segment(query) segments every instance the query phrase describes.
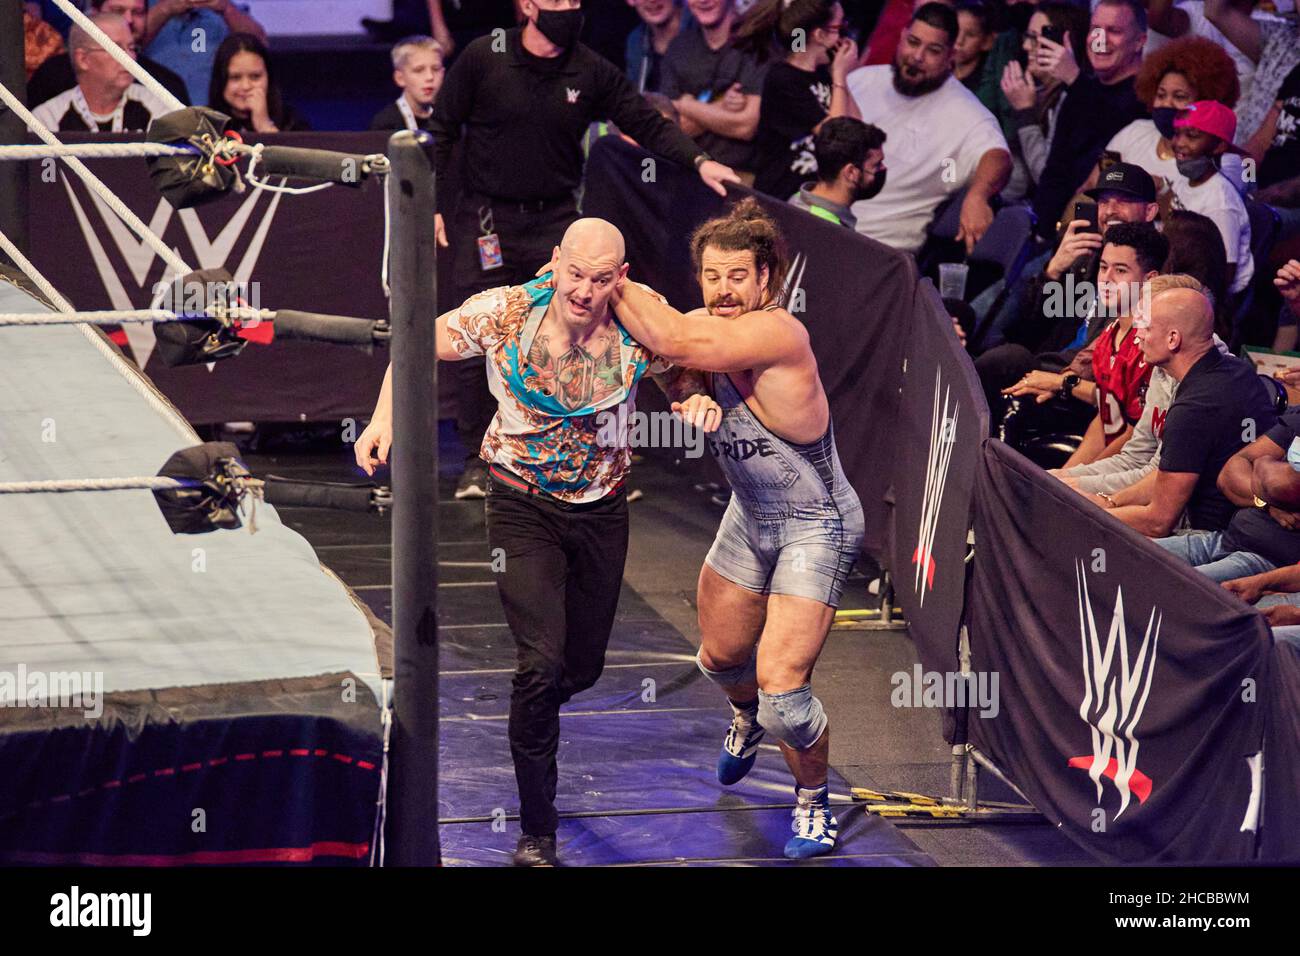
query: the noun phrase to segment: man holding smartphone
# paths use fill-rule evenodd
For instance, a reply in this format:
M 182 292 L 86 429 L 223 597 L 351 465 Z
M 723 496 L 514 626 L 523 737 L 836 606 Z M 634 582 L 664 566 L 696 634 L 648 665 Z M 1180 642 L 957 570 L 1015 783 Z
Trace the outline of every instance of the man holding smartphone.
M 1027 307 L 1003 331 L 1005 342 L 983 352 L 974 362 L 993 409 L 997 407 L 999 393 L 1039 369 L 1057 373 L 1070 363 L 1074 353 L 1101 330 L 1090 309 L 1081 314 L 1075 309 L 1080 293 L 1097 279 L 1098 256 L 1103 244 L 1102 232 L 1118 223 L 1154 222 L 1159 212 L 1154 181 L 1144 169 L 1133 164 L 1117 163 L 1102 176 L 1097 187 L 1085 193 L 1092 201 L 1085 219 L 1075 215 L 1066 226 L 1057 248 L 1039 275 L 1031 281 Z M 1072 282 L 1066 278 L 1071 271 L 1074 275 Z
M 217 49 L 226 36 L 233 33 L 245 33 L 254 35 L 265 44 L 267 36 L 261 25 L 231 0 L 158 0 L 150 3 L 142 36 L 138 41 L 142 51 L 150 58 L 179 75 L 185 83 L 191 103 L 195 106 L 208 104 L 208 88 Z M 195 36 L 203 36 L 204 43 L 196 45 Z

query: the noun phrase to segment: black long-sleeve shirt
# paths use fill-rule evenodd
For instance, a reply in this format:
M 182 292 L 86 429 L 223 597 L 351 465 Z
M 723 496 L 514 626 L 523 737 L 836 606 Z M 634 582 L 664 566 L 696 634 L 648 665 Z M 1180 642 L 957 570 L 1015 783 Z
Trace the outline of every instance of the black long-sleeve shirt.
M 1109 140 L 1132 121 L 1147 115 L 1136 95 L 1132 77 L 1110 86 L 1102 84 L 1092 73 L 1083 73 L 1069 88 L 1062 103 L 1047 161 L 1038 180 L 1033 204 L 1039 236 L 1051 238 L 1068 201 L 1086 178 Z
M 502 200 L 529 201 L 557 198 L 578 188 L 583 168 L 582 138 L 593 120 L 609 120 L 651 152 L 689 167 L 703 150 L 655 110 L 616 67 L 581 43 L 556 58 L 535 57 L 522 47 L 522 27 L 506 31 L 504 51 L 492 36 L 481 37 L 467 46 L 448 73 L 434 105 L 435 164 L 440 177 L 448 171 L 453 146 L 465 130 L 465 189 Z M 449 212 L 454 198 L 439 191 L 439 212 Z

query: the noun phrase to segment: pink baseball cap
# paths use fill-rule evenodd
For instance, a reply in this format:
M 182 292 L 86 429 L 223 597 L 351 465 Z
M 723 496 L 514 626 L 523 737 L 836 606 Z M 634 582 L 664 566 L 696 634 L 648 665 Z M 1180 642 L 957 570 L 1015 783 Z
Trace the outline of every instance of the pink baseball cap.
M 1174 128 L 1194 128 L 1215 136 L 1227 143 L 1233 152 L 1241 152 L 1233 144 L 1238 120 L 1233 110 L 1220 102 L 1209 100 L 1202 100 L 1192 104 L 1174 120 Z

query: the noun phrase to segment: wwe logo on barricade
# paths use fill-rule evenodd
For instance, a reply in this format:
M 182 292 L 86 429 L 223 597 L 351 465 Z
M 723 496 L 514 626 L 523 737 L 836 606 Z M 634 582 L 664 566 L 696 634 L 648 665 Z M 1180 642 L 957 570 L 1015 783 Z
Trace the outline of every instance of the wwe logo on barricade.
M 68 179 L 64 177 L 63 182 L 90 255 L 113 309 L 126 310 L 144 306 L 143 292 L 149 292 L 148 308 L 157 308 L 173 290 L 173 284 L 179 277 L 165 270 L 161 279 L 153 283 L 146 282 L 158 253 L 136 237 L 117 214 L 94 192 L 89 194 L 106 232 L 116 247 L 125 270 L 120 269 L 110 258 L 97 230 Z M 259 219 L 252 218 L 263 191 L 254 189 L 231 216 L 214 239 L 210 239 L 196 212 L 191 209 L 180 210 L 177 215 L 194 255 L 188 262 L 197 269 L 226 268 L 232 275 L 236 288 L 248 289 L 250 278 L 262 252 L 281 197 L 275 193 Z M 145 323 L 131 323 L 122 327 L 140 368 L 145 368 L 156 342 L 152 326 Z M 166 200 L 161 200 L 147 226 L 154 234 L 162 236 L 170 223 L 173 209 Z M 232 268 L 228 265 L 237 245 L 250 227 L 252 234 L 237 265 Z M 137 287 L 129 292 L 123 282 L 128 274 Z
M 1086 768 L 1096 788 L 1098 807 L 1103 797 L 1102 776 L 1112 779 L 1120 795 L 1120 807 L 1114 818 L 1118 820 L 1135 794 L 1141 804 L 1150 796 L 1152 780 L 1136 768 L 1140 741 L 1135 734 L 1151 691 L 1162 613 L 1153 608 L 1135 659 L 1130 662 L 1129 642 L 1125 620 L 1122 587 L 1117 587 L 1113 615 L 1103 648 L 1088 592 L 1084 562 L 1076 560 L 1076 568 L 1084 685 L 1084 695 L 1078 715 L 1090 727 L 1093 752 L 1091 756 L 1074 757 L 1069 760 L 1070 767 Z
M 942 408 L 940 401 L 941 371 L 936 367 L 936 373 L 930 442 L 916 548 L 911 562 L 916 566 L 914 589 L 918 593 L 920 606 L 924 605 L 926 590 L 933 590 L 936 567 L 932 553 L 948 473 L 955 444 L 959 405 L 955 400 L 950 403 L 951 389 L 943 389 Z M 927 587 L 922 588 L 922 577 Z
M 807 263 L 807 256 L 802 253 L 795 253 L 783 281 L 781 299 L 788 311 L 795 313 L 803 311 L 803 302 L 804 296 L 801 284 Z

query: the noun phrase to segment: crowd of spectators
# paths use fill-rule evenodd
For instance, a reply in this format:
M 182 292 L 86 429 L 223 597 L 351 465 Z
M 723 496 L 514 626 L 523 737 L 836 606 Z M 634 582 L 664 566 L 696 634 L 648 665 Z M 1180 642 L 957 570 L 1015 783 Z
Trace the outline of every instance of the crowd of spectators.
M 1290 0 L 885 0 L 610 0 L 583 5 L 585 42 L 625 71 L 626 87 L 598 91 L 665 156 L 690 157 L 711 185 L 729 176 L 832 223 L 916 256 L 924 272 L 943 262 L 979 262 L 984 242 L 1007 242 L 1002 223 L 1031 222 L 1015 264 L 965 290 L 957 329 L 981 376 L 999 434 L 1074 430 L 1081 439 L 1051 472 L 1080 494 L 1253 600 L 1267 590 L 1300 592 L 1300 412 L 1277 418 L 1274 397 L 1238 352 L 1242 344 L 1294 347 L 1300 300 L 1300 26 Z M 230 0 L 93 0 L 93 20 L 181 101 L 219 108 L 242 130 L 264 133 L 307 126 L 281 93 L 262 27 Z M 532 46 L 510 48 L 521 63 L 540 63 L 536 44 L 567 57 L 578 0 L 397 0 L 393 21 L 366 26 L 391 46 L 395 99 L 374 116 L 372 129 L 440 129 L 476 114 L 473 41 L 499 27 L 540 30 Z M 27 67 L 35 114 L 58 130 L 141 131 L 163 106 L 77 27 L 61 37 L 29 3 Z M 624 90 L 690 139 L 672 140 L 624 96 Z M 528 195 L 517 211 L 541 216 L 558 200 Z M 1280 623 L 1300 623 L 1299 597 L 1274 612 Z M 1300 372 L 1283 386 L 1299 402 Z M 944 236 L 936 226 L 946 216 L 956 227 Z

